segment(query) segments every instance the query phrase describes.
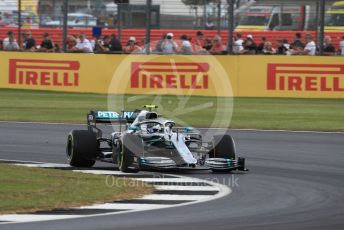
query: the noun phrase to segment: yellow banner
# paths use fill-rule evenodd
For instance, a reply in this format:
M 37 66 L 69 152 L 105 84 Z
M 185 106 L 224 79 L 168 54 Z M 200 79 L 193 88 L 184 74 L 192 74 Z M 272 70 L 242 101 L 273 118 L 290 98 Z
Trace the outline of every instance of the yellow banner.
M 236 92 L 238 92 L 237 96 L 264 97 L 282 97 L 305 98 L 344 98 L 344 57 L 299 57 L 293 56 L 289 57 L 279 56 L 267 57 L 241 56 L 238 61 L 240 67 L 239 80 L 240 84 Z
M 0 66 L 1 70 L 0 88 L 6 88 L 82 92 L 122 94 L 182 95 L 215 96 L 268 97 L 336 98 L 344 98 L 344 57 L 257 56 L 196 56 L 118 55 L 68 54 L 20 53 L 2 52 L 0 56 Z

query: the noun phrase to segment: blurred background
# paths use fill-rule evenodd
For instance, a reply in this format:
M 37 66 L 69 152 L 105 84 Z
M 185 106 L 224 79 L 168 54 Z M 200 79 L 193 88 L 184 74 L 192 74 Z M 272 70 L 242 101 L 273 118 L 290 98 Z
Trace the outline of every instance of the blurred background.
M 52 31 L 48 29 L 65 29 L 64 34 L 52 32 L 55 40 L 62 41 L 70 29 L 89 29 L 85 32 L 92 36 L 92 27 L 101 28 L 103 34 L 116 33 L 120 39 L 134 36 L 146 38 L 147 30 L 161 30 L 161 33 L 155 32 L 149 33 L 148 39 L 156 40 L 163 33 L 170 31 L 193 34 L 199 30 L 213 31 L 209 34 L 221 34 L 227 41 L 230 32 L 237 32 L 241 31 L 249 33 L 254 32 L 277 32 L 298 31 L 312 31 L 317 34 L 321 31 L 322 26 L 327 32 L 344 32 L 344 1 L 318 0 L 292 1 L 267 0 L 134 0 L 0 0 L 0 36 L 4 37 L 9 28 L 17 28 L 19 34 L 26 29 L 39 29 L 40 35 L 43 30 Z M 284 37 L 290 38 L 289 34 L 283 33 Z M 64 28 L 64 16 L 66 16 L 66 24 Z M 152 23 L 146 23 L 148 17 Z M 317 35 L 318 40 L 324 39 Z M 276 34 L 272 36 L 281 36 Z

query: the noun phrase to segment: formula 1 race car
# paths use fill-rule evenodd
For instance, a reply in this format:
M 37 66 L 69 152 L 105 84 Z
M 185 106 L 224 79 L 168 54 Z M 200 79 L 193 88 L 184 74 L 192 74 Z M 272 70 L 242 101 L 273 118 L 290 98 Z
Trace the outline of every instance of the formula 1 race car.
M 153 111 L 158 106 L 150 105 L 146 105 L 143 110 L 137 110 L 130 112 L 91 111 L 87 116 L 87 124 L 88 130 L 72 130 L 68 135 L 66 152 L 68 161 L 71 166 L 78 167 L 92 167 L 97 160 L 103 161 L 116 164 L 121 172 L 137 172 L 142 169 L 176 169 L 183 168 L 206 169 L 214 171 L 230 171 L 234 170 L 247 171 L 245 167 L 245 158 L 236 158 L 234 139 L 227 133 L 223 135 L 214 135 L 211 142 L 203 142 L 201 134 L 193 128 L 175 128 L 175 123 L 171 120 L 165 119 Z M 109 138 L 103 137 L 103 131 L 96 125 L 101 123 L 106 124 L 118 124 L 119 128 L 119 132 L 112 132 Z

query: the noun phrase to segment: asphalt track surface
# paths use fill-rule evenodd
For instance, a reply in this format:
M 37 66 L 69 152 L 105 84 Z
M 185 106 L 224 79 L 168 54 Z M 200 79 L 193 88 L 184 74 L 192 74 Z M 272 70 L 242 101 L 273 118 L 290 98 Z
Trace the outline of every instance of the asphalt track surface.
M 0 225 L 1 230 L 9 229 L 13 230 L 18 229 L 34 230 L 39 229 L 71 229 L 75 230 L 102 229 L 141 229 L 145 230 L 160 229 L 258 229 L 266 230 L 274 229 L 322 229 L 344 229 L 344 133 L 278 132 L 248 131 L 230 131 L 235 140 L 238 152 L 247 159 L 247 165 L 250 169 L 250 173 L 215 174 L 202 171 L 186 171 L 179 174 L 209 180 L 231 186 L 233 192 L 226 197 L 213 201 L 180 207 L 124 214 L 76 219 Z M 5 159 L 49 162 L 54 163 L 65 163 L 65 144 L 67 133 L 73 128 L 81 128 L 80 126 L 60 125 L 9 123 L 0 123 L 0 158 Z

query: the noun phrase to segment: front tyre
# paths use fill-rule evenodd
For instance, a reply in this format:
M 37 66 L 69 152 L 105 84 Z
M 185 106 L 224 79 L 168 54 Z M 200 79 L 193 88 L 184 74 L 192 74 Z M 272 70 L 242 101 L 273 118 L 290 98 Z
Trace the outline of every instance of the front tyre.
M 230 159 L 234 160 L 235 158 L 236 153 L 235 148 L 235 144 L 233 139 L 229 134 L 225 134 L 223 135 L 214 135 L 212 140 L 212 144 L 213 146 L 209 153 L 209 157 L 212 158 L 221 158 Z
M 139 159 L 139 155 L 141 155 L 143 150 L 143 145 L 142 140 L 139 136 L 131 134 L 125 134 L 122 138 L 121 144 L 122 143 L 121 151 L 119 152 L 117 161 L 119 170 L 126 173 L 135 173 L 140 171 L 138 159 Z
M 97 148 L 98 147 L 97 143 L 97 139 L 95 133 L 87 130 L 73 130 L 68 134 L 66 153 L 68 162 L 71 166 L 76 167 L 92 167 L 95 163 Z
M 214 135 L 212 142 L 213 147 L 210 151 L 209 154 L 209 158 L 221 158 L 235 160 L 236 154 L 235 148 L 235 144 L 233 138 L 227 133 L 223 135 Z M 212 171 L 215 172 L 220 172 L 231 171 L 231 169 L 214 169 L 213 167 Z

